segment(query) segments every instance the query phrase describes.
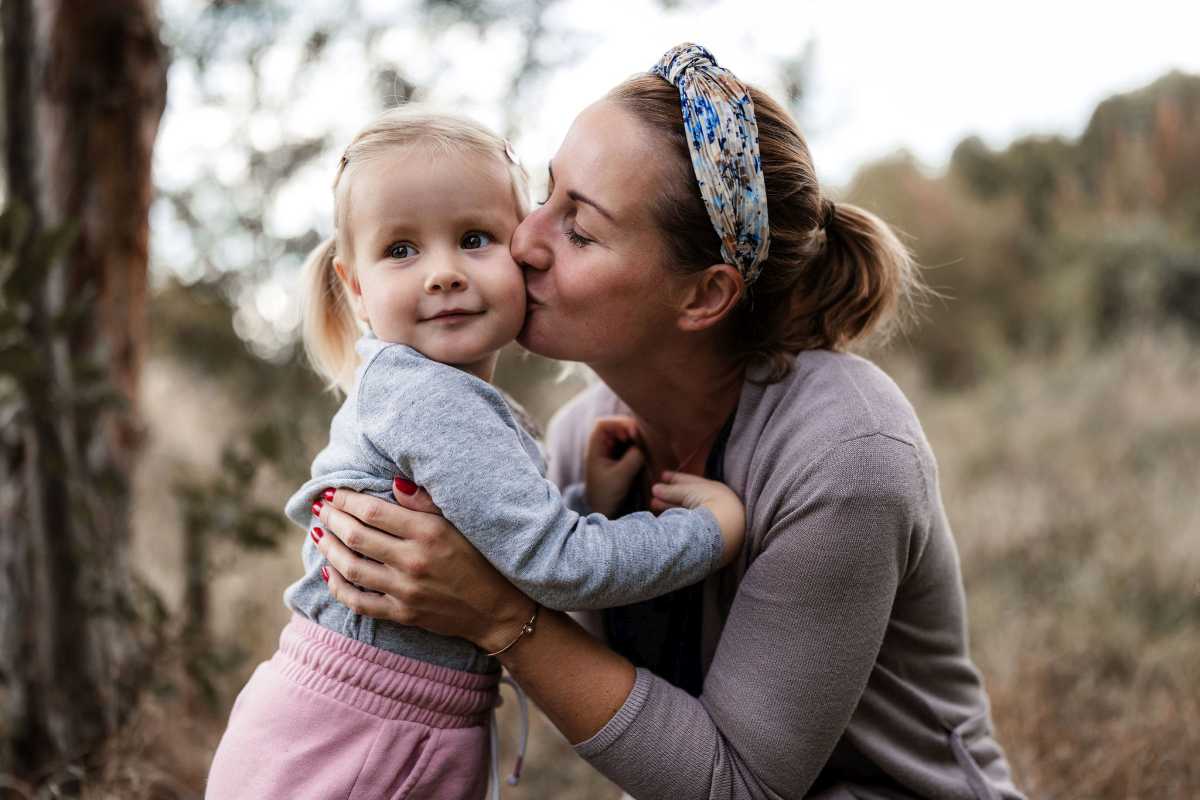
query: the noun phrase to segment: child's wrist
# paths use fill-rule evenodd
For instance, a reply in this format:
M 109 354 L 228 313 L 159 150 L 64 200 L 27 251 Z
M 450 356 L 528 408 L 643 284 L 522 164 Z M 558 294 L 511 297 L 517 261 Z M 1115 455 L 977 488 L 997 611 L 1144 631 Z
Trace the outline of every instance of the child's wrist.
M 584 500 L 590 512 L 597 513 L 607 516 L 611 516 L 612 508 L 612 504 L 605 498 L 599 496 L 585 486 L 584 495 Z

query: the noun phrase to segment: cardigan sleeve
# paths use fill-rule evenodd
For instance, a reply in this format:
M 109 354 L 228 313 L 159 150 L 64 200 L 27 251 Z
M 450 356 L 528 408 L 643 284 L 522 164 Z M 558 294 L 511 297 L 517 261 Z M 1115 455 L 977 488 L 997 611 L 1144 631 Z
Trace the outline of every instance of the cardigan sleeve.
M 925 510 L 924 478 L 912 445 L 877 433 L 839 442 L 799 473 L 779 498 L 759 498 L 760 503 L 776 501 L 763 546 L 740 583 L 700 697 L 695 698 L 642 669 L 625 704 L 597 734 L 576 746 L 578 753 L 635 797 L 738 798 L 800 798 L 808 791 L 844 731 L 860 699 L 879 653 L 917 520 Z

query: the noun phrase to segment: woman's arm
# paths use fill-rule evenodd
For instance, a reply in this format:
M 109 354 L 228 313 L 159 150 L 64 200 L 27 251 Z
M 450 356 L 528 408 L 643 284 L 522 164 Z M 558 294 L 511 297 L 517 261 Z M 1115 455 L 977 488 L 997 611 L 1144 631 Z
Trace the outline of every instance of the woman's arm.
M 742 580 L 700 698 L 694 698 L 645 671 L 632 672 L 631 666 L 566 620 L 550 614 L 540 630 L 522 640 L 503 658 L 520 682 L 587 760 L 630 793 L 643 797 L 788 798 L 804 796 L 823 767 L 859 703 L 881 647 L 918 513 L 912 498 L 924 498 L 924 485 L 910 445 L 880 435 L 844 442 L 815 464 L 816 476 L 795 482 L 764 539 L 767 543 Z M 467 560 L 451 558 L 456 537 L 446 524 L 392 520 L 388 530 L 403 532 L 414 524 L 408 545 L 446 559 L 445 567 L 431 568 L 432 558 L 415 560 L 423 579 L 389 565 L 405 563 L 403 547 L 343 516 L 327 519 L 333 532 L 348 532 L 353 548 L 390 566 L 373 566 L 324 537 L 321 549 L 339 571 L 352 570 L 351 581 L 392 595 L 386 598 L 360 592 L 330 574 L 337 598 L 360 612 L 465 637 L 488 649 L 503 646 L 519 629 L 531 608 L 494 577 L 456 572 L 471 567 Z M 442 606 L 441 582 L 459 585 L 460 603 Z M 334 506 L 357 497 L 339 491 Z

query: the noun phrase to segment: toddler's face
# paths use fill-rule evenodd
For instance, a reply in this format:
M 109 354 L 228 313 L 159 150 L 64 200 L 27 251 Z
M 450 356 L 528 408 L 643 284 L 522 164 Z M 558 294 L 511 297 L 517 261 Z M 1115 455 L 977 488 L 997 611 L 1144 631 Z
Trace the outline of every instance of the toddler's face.
M 408 147 L 357 165 L 343 201 L 348 204 L 347 224 L 352 263 L 337 259 L 334 264 L 349 290 L 355 311 L 382 340 L 407 344 L 432 359 L 489 377 L 496 351 L 517 336 L 525 315 L 525 287 L 522 272 L 510 256 L 509 241 L 519 219 L 510 181 L 502 164 L 482 156 L 434 154 L 420 147 Z

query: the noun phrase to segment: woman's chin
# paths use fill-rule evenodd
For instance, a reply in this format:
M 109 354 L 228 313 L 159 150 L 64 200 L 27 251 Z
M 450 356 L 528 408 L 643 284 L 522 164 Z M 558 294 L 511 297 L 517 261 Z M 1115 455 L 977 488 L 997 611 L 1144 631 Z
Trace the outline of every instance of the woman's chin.
M 517 343 L 526 350 L 544 358 L 590 364 L 611 360 L 613 356 L 613 343 L 621 344 L 611 336 L 606 336 L 598 340 L 588 327 L 575 324 L 571 317 L 555 317 L 542 310 L 527 315 L 523 326 L 516 339 Z
M 546 334 L 546 325 L 534 320 L 534 313 L 531 309 L 526 315 L 524 324 L 516 337 L 517 343 L 525 349 L 535 354 L 549 358 L 559 358 L 548 351 L 553 349 L 551 340 Z

